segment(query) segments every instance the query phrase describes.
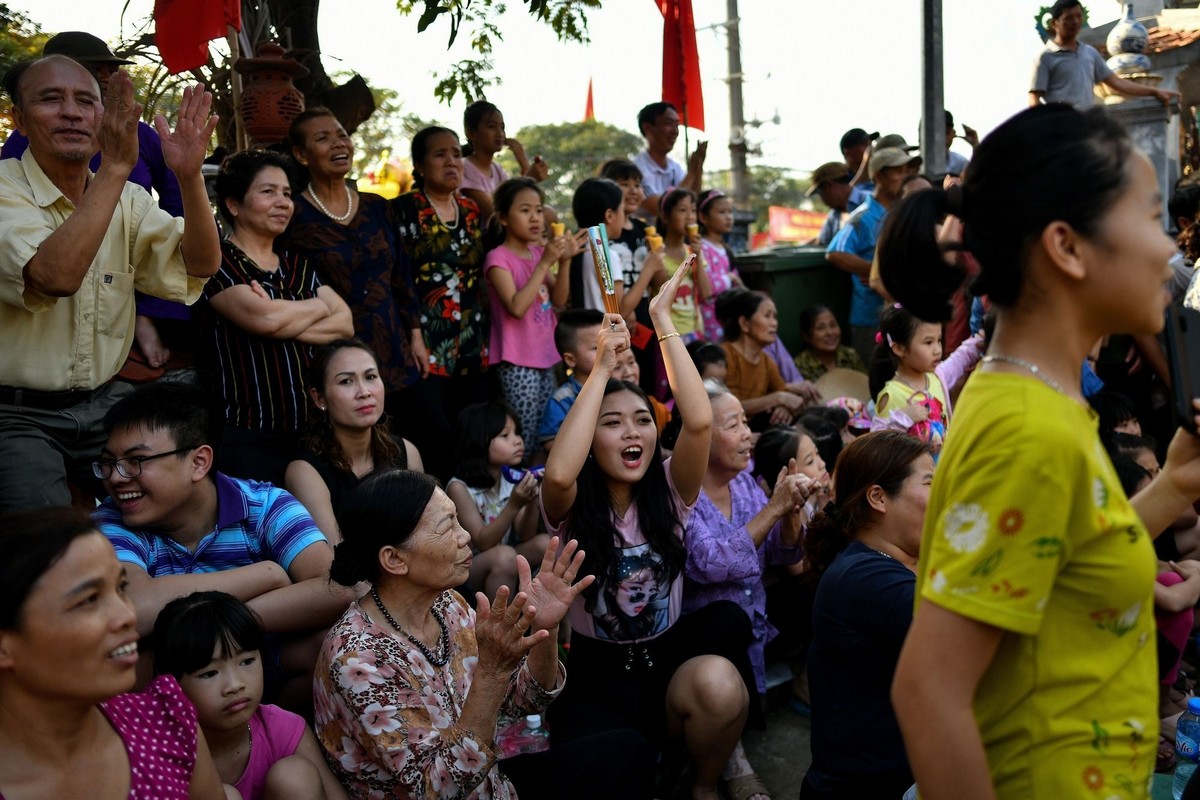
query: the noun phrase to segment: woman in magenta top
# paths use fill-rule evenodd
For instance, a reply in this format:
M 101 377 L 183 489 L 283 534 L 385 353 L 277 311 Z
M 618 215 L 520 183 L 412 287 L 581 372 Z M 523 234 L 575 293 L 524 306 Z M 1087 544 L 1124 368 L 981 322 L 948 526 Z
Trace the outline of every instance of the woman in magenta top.
M 141 693 L 132 693 L 138 656 L 135 610 L 126 596 L 124 571 L 107 539 L 97 531 L 90 520 L 69 509 L 46 509 L 0 516 L 0 638 L 0 796 L 54 800 L 84 796 L 96 800 L 217 800 L 226 797 L 202 734 L 198 731 L 195 711 L 172 677 L 157 678 Z

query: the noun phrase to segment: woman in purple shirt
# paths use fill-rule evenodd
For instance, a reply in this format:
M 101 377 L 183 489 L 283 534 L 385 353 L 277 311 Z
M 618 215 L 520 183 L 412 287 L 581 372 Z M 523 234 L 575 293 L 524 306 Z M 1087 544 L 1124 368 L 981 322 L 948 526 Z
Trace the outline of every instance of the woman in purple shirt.
M 696 505 L 687 523 L 685 575 L 683 606 L 685 614 L 721 600 L 729 600 L 742 607 L 749 616 L 754 636 L 749 652 L 759 695 L 766 692 L 764 646 L 777 633 L 767 620 L 763 573 L 768 565 L 794 564 L 801 559 L 800 539 L 807 519 L 804 509 L 808 496 L 817 490 L 818 484 L 798 471 L 795 460 L 779 471 L 772 496 L 769 500 L 749 471 L 753 443 L 747 418 L 739 400 L 721 385 L 708 380 L 706 386 L 711 404 L 713 420 L 707 470 Z M 730 760 L 743 763 L 737 777 L 725 776 L 733 795 L 751 797 L 766 793 L 751 769 L 739 744 Z M 734 791 L 734 784 L 744 784 Z

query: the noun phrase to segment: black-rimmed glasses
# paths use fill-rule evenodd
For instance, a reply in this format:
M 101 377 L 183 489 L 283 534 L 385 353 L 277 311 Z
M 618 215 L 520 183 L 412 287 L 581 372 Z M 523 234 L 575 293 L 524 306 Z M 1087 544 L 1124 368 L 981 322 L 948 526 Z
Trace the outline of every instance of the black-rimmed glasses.
M 92 471 L 96 478 L 106 480 L 111 476 L 114 468 L 123 478 L 134 478 L 141 475 L 143 463 L 149 461 L 169 456 L 188 452 L 196 447 L 183 447 L 175 450 L 144 456 L 129 457 L 113 460 L 104 459 L 92 462 Z

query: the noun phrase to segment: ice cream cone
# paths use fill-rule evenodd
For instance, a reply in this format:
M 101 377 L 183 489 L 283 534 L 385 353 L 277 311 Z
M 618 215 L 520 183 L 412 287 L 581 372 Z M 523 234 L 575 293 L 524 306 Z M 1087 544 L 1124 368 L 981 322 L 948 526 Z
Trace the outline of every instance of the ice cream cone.
M 551 223 L 551 231 L 554 238 L 560 237 L 564 234 L 565 228 L 565 224 L 560 222 Z

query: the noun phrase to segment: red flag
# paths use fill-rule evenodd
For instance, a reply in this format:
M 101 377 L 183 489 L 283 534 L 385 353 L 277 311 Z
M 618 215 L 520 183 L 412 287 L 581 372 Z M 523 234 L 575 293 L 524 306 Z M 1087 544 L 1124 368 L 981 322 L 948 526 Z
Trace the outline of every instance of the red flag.
M 587 96 L 584 119 L 584 121 L 594 121 L 595 119 L 593 99 L 593 88 L 592 79 L 589 77 L 589 82 Z
M 170 74 L 177 74 L 204 65 L 208 58 L 208 44 L 211 40 L 225 37 L 229 26 L 241 31 L 240 0 L 155 0 L 154 14 L 155 24 L 155 43 Z
M 664 18 L 662 99 L 676 106 L 684 123 L 693 129 L 704 130 L 704 110 L 693 14 L 691 0 L 656 0 Z

